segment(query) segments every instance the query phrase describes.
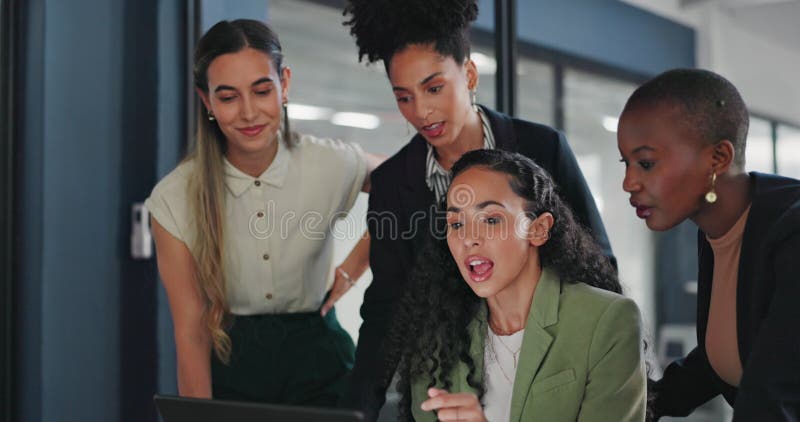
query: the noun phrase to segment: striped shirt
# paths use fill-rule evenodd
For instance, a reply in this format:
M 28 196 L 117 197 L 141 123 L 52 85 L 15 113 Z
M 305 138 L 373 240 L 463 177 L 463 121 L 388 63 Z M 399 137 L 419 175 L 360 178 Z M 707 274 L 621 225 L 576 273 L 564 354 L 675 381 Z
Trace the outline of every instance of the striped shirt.
M 451 172 L 443 168 L 436 159 L 435 149 L 429 144 L 427 144 L 428 151 L 426 162 L 426 183 L 430 190 L 434 193 L 437 205 L 445 197 L 452 179 Z M 480 107 L 477 107 L 478 113 L 481 119 L 484 139 L 483 149 L 495 150 L 495 141 L 488 118 Z

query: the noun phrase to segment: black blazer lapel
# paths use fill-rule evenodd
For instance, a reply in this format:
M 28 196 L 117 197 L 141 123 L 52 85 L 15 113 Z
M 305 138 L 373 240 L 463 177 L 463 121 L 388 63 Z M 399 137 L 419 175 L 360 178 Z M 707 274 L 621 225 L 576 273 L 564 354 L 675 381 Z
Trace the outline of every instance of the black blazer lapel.
M 398 175 L 400 179 L 405 179 L 406 196 L 404 196 L 404 209 L 409 210 L 409 215 L 420 210 L 427 210 L 431 204 L 435 204 L 435 197 L 432 191 L 428 187 L 426 181 L 426 173 L 427 143 L 421 135 L 417 134 L 410 142 L 405 164 L 406 170 L 405 175 Z
M 397 190 L 400 197 L 402 213 L 398 217 L 402 219 L 401 224 L 402 230 L 406 233 L 400 233 L 407 239 L 413 239 L 411 246 L 411 260 L 416 255 L 415 250 L 419 250 L 424 240 L 428 238 L 427 234 L 431 232 L 431 217 L 436 208 L 434 193 L 428 187 L 426 181 L 426 172 L 427 144 L 423 137 L 418 134 L 409 142 L 406 158 L 405 169 L 406 173 L 402 175 L 397 175 L 399 181 L 404 179 L 405 184 L 404 188 Z
M 491 129 L 495 139 L 496 147 L 498 149 L 507 151 L 518 152 L 516 132 L 514 128 L 514 124 L 512 118 L 509 116 L 495 111 L 481 105 L 481 110 L 485 113 L 490 123 Z

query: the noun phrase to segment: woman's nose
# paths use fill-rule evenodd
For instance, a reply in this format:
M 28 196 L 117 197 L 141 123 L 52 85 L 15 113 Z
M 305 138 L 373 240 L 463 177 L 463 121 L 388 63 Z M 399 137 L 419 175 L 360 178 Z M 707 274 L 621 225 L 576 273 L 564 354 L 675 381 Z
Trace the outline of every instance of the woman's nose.
M 628 168 L 625 173 L 625 177 L 623 179 L 622 187 L 624 191 L 630 193 L 638 190 L 641 188 L 641 184 L 636 176 L 630 168 Z

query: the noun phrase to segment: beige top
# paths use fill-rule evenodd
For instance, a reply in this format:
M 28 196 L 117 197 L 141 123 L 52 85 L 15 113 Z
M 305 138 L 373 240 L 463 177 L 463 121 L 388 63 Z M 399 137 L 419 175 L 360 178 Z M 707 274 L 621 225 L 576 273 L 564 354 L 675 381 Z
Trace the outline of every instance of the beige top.
M 743 371 L 738 346 L 736 310 L 736 302 L 739 262 L 743 235 L 750 209 L 749 205 L 730 230 L 718 239 L 712 239 L 706 236 L 712 248 L 714 255 L 714 264 L 711 296 L 708 321 L 705 342 L 707 356 L 712 367 L 722 380 L 733 386 L 739 385 Z
M 224 260 L 228 304 L 232 313 L 238 315 L 306 312 L 315 311 L 321 306 L 328 282 L 332 277 L 332 257 L 334 240 L 333 225 L 337 219 L 345 217 L 360 191 L 367 173 L 367 166 L 358 145 L 329 139 L 319 139 L 305 135 L 289 150 L 281 141 L 274 160 L 264 173 L 255 178 L 244 173 L 225 160 L 225 241 Z M 187 182 L 192 173 L 193 161 L 185 161 L 158 183 L 145 203 L 152 216 L 171 234 L 186 244 L 191 251 L 195 235 L 187 197 Z

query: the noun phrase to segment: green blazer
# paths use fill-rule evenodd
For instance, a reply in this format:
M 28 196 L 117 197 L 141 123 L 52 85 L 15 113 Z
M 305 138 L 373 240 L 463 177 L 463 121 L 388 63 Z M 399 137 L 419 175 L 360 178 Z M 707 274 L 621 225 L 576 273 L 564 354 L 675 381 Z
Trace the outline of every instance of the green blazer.
M 642 328 L 638 308 L 631 299 L 583 284 L 561 283 L 555 272 L 545 268 L 538 283 L 527 321 L 512 395 L 510 421 L 542 421 L 547 422 L 570 421 L 644 421 L 646 398 L 646 376 L 643 355 Z M 488 312 L 485 305 L 469 325 L 472 341 L 469 353 L 479 369 L 483 367 Z M 427 397 L 427 389 L 430 378 L 414 380 L 411 387 L 413 416 L 416 421 L 436 421 L 435 413 L 422 411 L 420 405 Z M 467 383 L 468 367 L 462 362 L 455 367 L 450 378 L 452 382 L 451 392 L 476 392 Z M 478 377 L 484 376 L 480 369 Z

